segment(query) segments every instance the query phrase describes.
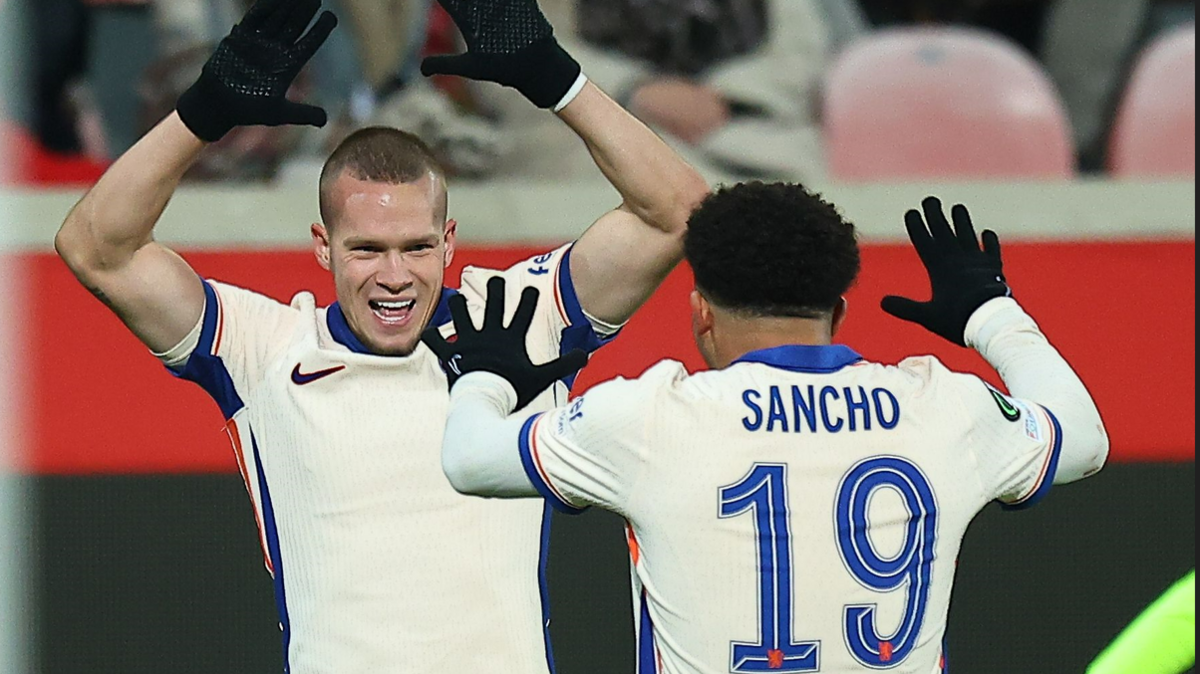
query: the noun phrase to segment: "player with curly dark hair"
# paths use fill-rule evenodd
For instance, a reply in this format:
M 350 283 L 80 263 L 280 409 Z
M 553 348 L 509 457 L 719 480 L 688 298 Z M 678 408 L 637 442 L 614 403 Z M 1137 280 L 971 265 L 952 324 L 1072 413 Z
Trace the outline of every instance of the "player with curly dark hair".
M 806 318 L 817 318 L 834 310 L 856 279 L 861 266 L 855 227 L 844 219 L 834 206 L 797 185 L 754 182 L 723 188 L 706 199 L 691 216 L 685 242 L 686 256 L 695 274 L 697 285 L 711 302 L 742 315 Z
M 1101 418 L 1082 382 L 1010 295 L 995 233 L 984 232 L 981 245 L 965 207 L 952 209 L 953 227 L 936 198 L 906 216 L 907 229 L 932 282 L 930 302 L 885 297 L 884 309 L 957 343 L 972 345 L 995 367 L 1016 397 L 1004 395 L 973 376 L 953 373 L 932 357 L 909 359 L 896 366 L 870 362 L 833 340 L 846 316 L 845 294 L 861 266 L 854 229 L 831 205 L 797 185 L 753 183 L 722 190 L 706 200 L 690 218 L 684 248 L 697 280 L 691 299 L 695 339 L 712 371 L 690 375 L 680 363 L 665 360 L 634 381 L 619 379 L 596 386 L 583 397 L 545 414 L 511 413 L 538 391 L 539 371 L 522 352 L 535 290 L 528 290 L 509 327 L 494 318 L 476 332 L 464 310 L 456 318 L 459 334 L 478 332 L 454 344 L 427 333 L 433 351 L 457 368 L 443 448 L 443 468 L 456 490 L 491 497 L 541 496 L 567 512 L 599 505 L 628 520 L 638 606 L 639 672 L 710 674 L 777 671 L 858 673 L 886 669 L 904 674 L 944 672 L 943 638 L 960 543 L 970 520 L 991 501 L 1022 509 L 1042 499 L 1053 484 L 1079 480 L 1101 469 L 1109 447 Z M 488 314 L 502 317 L 504 293 L 499 283 L 488 292 Z

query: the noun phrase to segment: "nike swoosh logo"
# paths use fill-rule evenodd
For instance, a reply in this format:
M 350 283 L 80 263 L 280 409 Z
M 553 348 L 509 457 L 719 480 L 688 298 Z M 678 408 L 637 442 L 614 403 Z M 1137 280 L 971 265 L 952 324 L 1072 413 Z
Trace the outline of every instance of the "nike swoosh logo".
M 1015 422 L 1021 418 L 1021 411 L 1002 394 L 995 390 L 989 388 L 1002 413 L 1007 420 Z
M 301 364 L 297 364 L 291 374 L 291 378 L 294 384 L 301 386 L 310 384 L 346 369 L 346 366 L 340 366 L 310 373 L 301 373 Z

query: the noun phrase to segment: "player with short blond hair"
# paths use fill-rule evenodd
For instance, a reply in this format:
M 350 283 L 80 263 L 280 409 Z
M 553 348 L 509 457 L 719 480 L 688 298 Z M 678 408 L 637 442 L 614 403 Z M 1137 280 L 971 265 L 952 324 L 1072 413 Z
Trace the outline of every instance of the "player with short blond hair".
M 456 494 L 442 474 L 439 452 L 448 402 L 446 374 L 419 338 L 428 326 L 450 332 L 448 302 L 453 296 L 481 313 L 486 279 L 504 277 L 514 292 L 537 287 L 544 298 L 533 313 L 526 347 L 544 367 L 533 409 L 547 409 L 566 397 L 571 361 L 558 360 L 563 353 L 593 350 L 609 339 L 679 261 L 688 212 L 709 190 L 703 180 L 656 136 L 592 85 L 558 44 L 534 0 L 473 0 L 469 12 L 456 0 L 443 0 L 468 38 L 469 53 L 432 61 L 427 66 L 515 87 L 541 108 L 552 108 L 585 142 L 624 203 L 595 222 L 578 240 L 500 271 L 467 267 L 458 288 L 445 288 L 445 273 L 456 254 L 457 223 L 448 216 L 446 175 L 415 136 L 379 127 L 354 133 L 332 154 L 320 181 L 321 221 L 309 228 L 316 261 L 333 276 L 338 302 L 323 308 L 306 292 L 286 304 L 228 283 L 201 279 L 182 257 L 153 239 L 154 228 L 182 177 L 205 148 L 239 125 L 324 124 L 325 112 L 285 99 L 292 80 L 334 28 L 334 15 L 320 12 L 320 0 L 259 0 L 219 47 L 173 113 L 116 162 L 70 213 L 57 236 L 56 247 L 69 268 L 178 376 L 200 384 L 220 405 L 251 498 L 268 568 L 274 577 L 286 670 L 299 674 L 547 674 L 552 668 L 543 583 L 548 510 L 534 501 L 493 506 Z

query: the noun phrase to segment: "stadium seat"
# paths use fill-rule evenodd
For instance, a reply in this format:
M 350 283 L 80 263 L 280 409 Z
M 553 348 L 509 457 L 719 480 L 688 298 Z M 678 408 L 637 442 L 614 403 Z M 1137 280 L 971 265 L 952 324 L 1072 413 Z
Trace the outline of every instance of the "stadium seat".
M 847 181 L 923 179 L 1066 179 L 1074 176 L 1074 151 L 1064 106 L 1049 79 L 1032 59 L 1001 37 L 977 30 L 957 28 L 921 28 L 881 31 L 852 45 L 833 67 L 826 83 L 824 120 L 832 177 Z
M 1147 177 L 1194 176 L 1196 159 L 1196 34 L 1194 24 L 1168 34 L 1149 47 L 1140 58 L 1119 110 L 1110 148 L 1109 165 L 1113 174 L 1120 177 Z

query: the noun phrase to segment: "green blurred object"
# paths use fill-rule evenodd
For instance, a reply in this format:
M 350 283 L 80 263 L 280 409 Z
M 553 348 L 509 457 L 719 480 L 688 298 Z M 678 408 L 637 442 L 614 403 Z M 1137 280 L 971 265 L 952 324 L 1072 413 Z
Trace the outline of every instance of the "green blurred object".
M 1133 621 L 1088 669 L 1088 674 L 1181 674 L 1195 665 L 1195 570 L 1178 582 Z

